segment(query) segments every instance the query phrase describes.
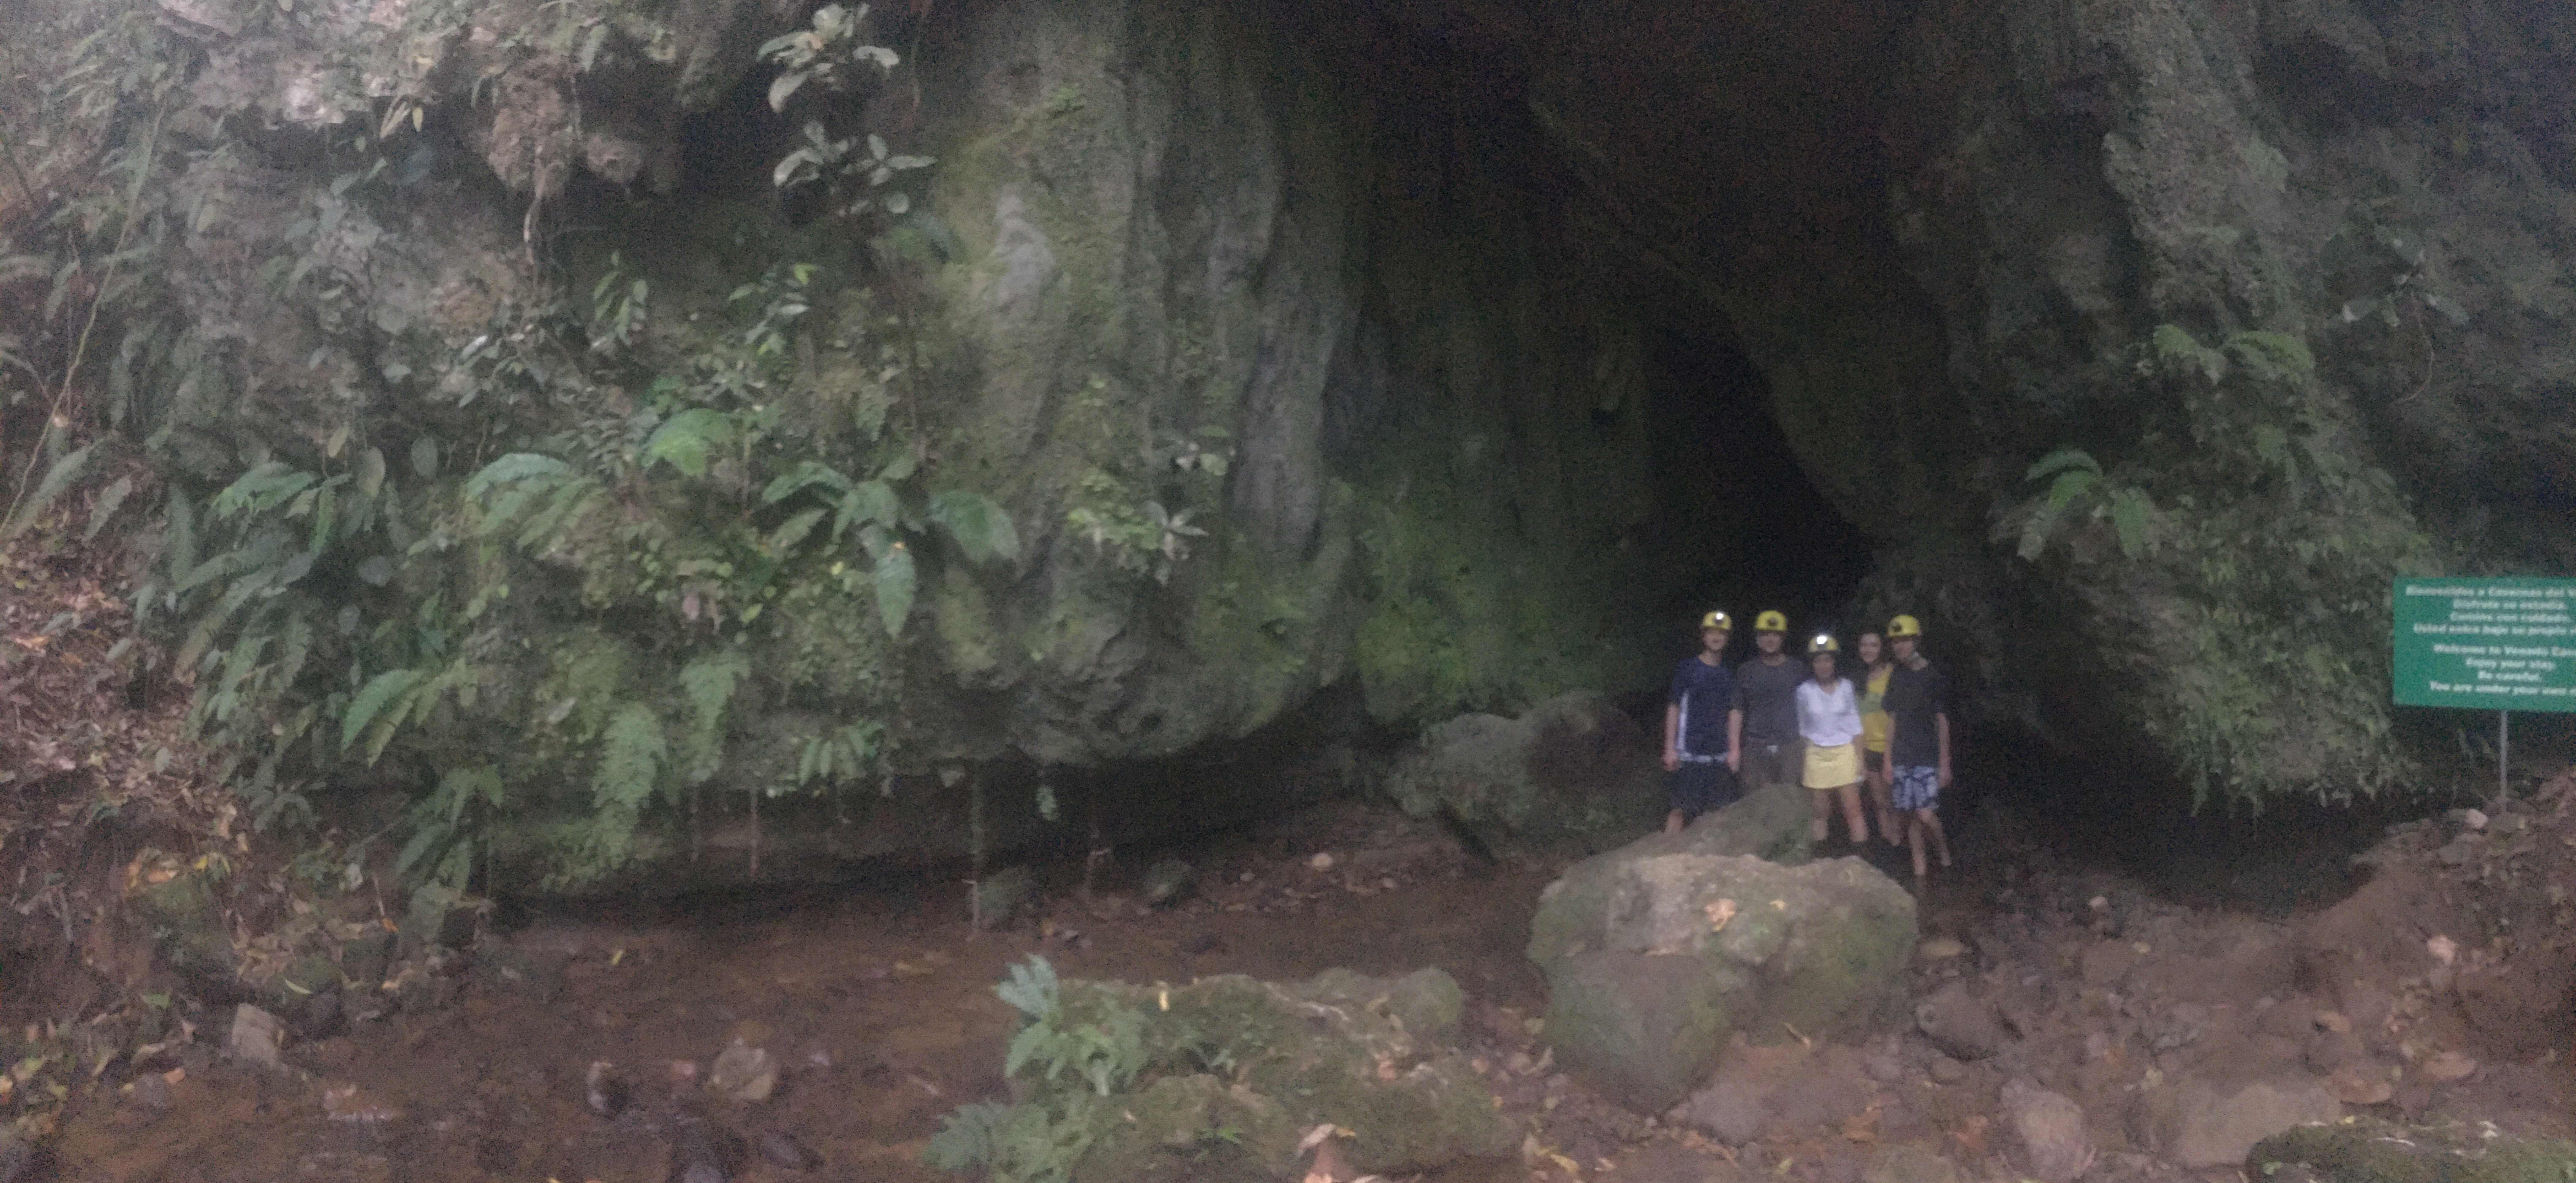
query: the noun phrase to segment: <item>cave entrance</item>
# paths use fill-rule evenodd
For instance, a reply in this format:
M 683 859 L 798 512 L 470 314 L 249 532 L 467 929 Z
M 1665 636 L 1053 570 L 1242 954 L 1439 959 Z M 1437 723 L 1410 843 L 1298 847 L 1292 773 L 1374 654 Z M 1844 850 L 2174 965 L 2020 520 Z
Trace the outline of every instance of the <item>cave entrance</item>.
M 1714 607 L 1736 617 L 1735 657 L 1750 657 L 1754 614 L 1775 609 L 1786 613 L 1795 634 L 1831 629 L 1846 642 L 1867 623 L 1845 618 L 1871 563 L 1872 542 L 1819 492 L 1772 413 L 1766 379 L 1738 345 L 1722 338 L 1663 330 L 1650 340 L 1651 383 L 1647 414 L 1658 426 L 1653 457 L 1657 515 L 1649 530 L 1663 548 L 1662 562 L 1675 576 L 1664 616 L 1683 623 Z M 1697 646 L 1686 624 L 1677 643 L 1685 655 Z

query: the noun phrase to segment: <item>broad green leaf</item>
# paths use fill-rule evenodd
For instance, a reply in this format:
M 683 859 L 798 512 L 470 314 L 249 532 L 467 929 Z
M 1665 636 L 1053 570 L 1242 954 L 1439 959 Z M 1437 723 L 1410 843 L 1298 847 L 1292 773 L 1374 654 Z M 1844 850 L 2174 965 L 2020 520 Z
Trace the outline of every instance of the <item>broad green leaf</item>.
M 997 559 L 1008 561 L 1017 558 L 1019 548 L 1015 529 L 1009 514 L 983 493 L 961 489 L 947 489 L 931 495 L 928 505 L 928 518 L 952 537 L 970 562 L 981 565 Z
M 734 441 L 735 433 L 733 423 L 721 413 L 708 408 L 696 407 L 679 412 L 659 426 L 645 444 L 645 452 L 652 458 L 664 461 L 691 478 L 704 476 L 711 449 Z
M 410 450 L 410 462 L 415 474 L 424 479 L 432 478 L 437 474 L 440 464 L 440 454 L 437 442 L 426 434 L 415 438 Z

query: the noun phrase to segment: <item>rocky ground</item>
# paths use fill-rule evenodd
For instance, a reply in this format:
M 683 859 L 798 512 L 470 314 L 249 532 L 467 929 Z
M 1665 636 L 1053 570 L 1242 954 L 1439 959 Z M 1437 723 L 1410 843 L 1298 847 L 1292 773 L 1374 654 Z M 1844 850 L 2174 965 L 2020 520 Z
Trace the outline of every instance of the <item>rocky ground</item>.
M 989 989 L 1009 964 L 1040 953 L 1067 975 L 1148 983 L 1232 972 L 1285 980 L 1339 965 L 1379 974 L 1439 965 L 1468 992 L 1463 1051 L 1523 1136 L 1517 1162 L 1457 1164 L 1440 1179 L 1919 1181 L 2232 1178 L 2252 1141 L 2294 1121 L 2364 1115 L 2411 1123 L 2488 1122 L 2508 1133 L 2562 1136 L 2570 1132 L 2568 886 L 2576 881 L 2576 775 L 2486 815 L 2463 812 L 2400 827 L 2368 855 L 2375 877 L 2334 906 L 2278 920 L 2168 903 L 2122 875 L 2067 861 L 1991 810 L 1960 821 L 1962 868 L 1932 884 L 1912 987 L 1915 1023 L 1853 1043 L 1734 1047 L 1712 1085 L 1664 1115 L 1636 1115 L 1607 1103 L 1553 1062 L 1535 976 L 1520 956 L 1530 906 L 1548 873 L 1481 866 L 1440 828 L 1359 803 L 1331 806 L 1226 837 L 1195 852 L 1192 888 L 1175 907 L 1151 908 L 1137 894 L 1149 852 L 1121 852 L 1082 891 L 1080 862 L 1039 868 L 1033 893 L 1001 932 L 970 933 L 960 892 L 924 892 L 919 878 L 777 899 L 491 919 L 473 952 L 387 968 L 390 977 L 430 974 L 437 987 L 352 995 L 337 1022 L 294 1013 L 272 1027 L 179 999 L 156 1046 L 95 1069 L 44 1146 L 43 1176 L 68 1180 L 677 1178 L 701 1158 L 739 1179 L 943 1179 L 917 1161 L 922 1143 L 958 1103 L 1007 1094 L 998 1070 L 1016 1016 Z M 600 1062 L 629 1096 L 613 1118 L 595 1113 Z

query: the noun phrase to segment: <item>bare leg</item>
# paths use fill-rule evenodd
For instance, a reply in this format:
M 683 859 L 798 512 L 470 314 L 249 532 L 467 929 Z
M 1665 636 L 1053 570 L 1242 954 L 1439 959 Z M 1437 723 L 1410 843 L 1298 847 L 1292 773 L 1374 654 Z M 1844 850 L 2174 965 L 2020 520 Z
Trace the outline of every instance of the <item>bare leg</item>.
M 1951 855 L 1946 842 L 1946 835 L 1934 809 L 1924 809 L 1917 812 L 1921 826 L 1929 831 L 1936 849 L 1939 863 L 1942 867 L 1947 868 L 1953 865 Z
M 1913 872 L 1919 886 L 1928 874 L 1924 844 L 1924 829 L 1923 820 L 1929 811 L 1916 811 L 1908 817 L 1906 829 L 1907 844 L 1910 849 Z
M 1811 836 L 1814 843 L 1823 844 L 1829 837 L 1829 822 L 1833 806 L 1831 789 L 1812 790 L 1812 817 Z
M 1842 787 L 1837 791 L 1852 840 L 1855 844 L 1866 843 L 1869 833 L 1861 802 L 1861 785 L 1856 782 Z
M 1669 834 L 1679 832 L 1684 828 L 1685 820 L 1681 810 L 1677 809 L 1668 812 L 1662 832 Z
M 1892 800 L 1892 779 L 1881 767 L 1866 774 L 1868 783 L 1879 821 L 1879 832 L 1890 845 L 1899 845 L 1902 841 L 1898 819 Z

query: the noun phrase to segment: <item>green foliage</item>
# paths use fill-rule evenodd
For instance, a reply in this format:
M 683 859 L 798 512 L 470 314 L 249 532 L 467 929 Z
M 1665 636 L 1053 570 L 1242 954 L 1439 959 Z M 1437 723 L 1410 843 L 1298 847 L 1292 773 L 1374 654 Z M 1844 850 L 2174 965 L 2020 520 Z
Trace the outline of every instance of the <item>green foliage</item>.
M 2335 797 L 2372 793 L 2408 778 L 2412 766 L 2391 739 L 2386 703 L 2387 592 L 2392 576 L 2431 570 L 2431 551 L 2386 472 L 2364 462 L 2350 427 L 2316 387 L 2314 358 L 2301 340 L 2281 332 L 2239 331 L 2213 347 L 2168 324 L 2141 348 L 2137 372 L 2165 405 L 2115 469 L 2077 448 L 2059 449 L 2032 466 L 2026 479 L 2046 487 L 2003 518 L 2024 559 L 2057 561 L 2114 673 L 2136 686 L 2143 728 L 2175 757 L 2202 802 L 2221 797 L 2250 806 L 2283 791 Z M 2109 529 L 2118 546 L 2085 545 L 2067 522 L 2077 511 Z
M 2061 447 L 2034 463 L 2026 474 L 2026 482 L 2048 481 L 2046 493 L 2023 511 L 2017 555 L 2026 562 L 2036 559 L 2047 548 L 2069 508 L 2088 510 L 2093 520 L 2110 522 L 2121 554 L 2132 561 L 2154 550 L 2157 513 L 2151 498 L 2140 488 L 2111 481 L 2088 451 Z
M 929 167 L 934 162 L 927 157 L 891 153 L 885 140 L 877 134 L 836 138 L 819 119 L 807 121 L 802 130 L 803 143 L 780 160 L 772 171 L 773 186 L 783 190 L 807 186 L 823 186 L 838 217 L 856 219 L 880 208 L 887 215 L 902 216 L 911 210 L 911 195 L 888 186 L 901 174 Z M 900 61 L 891 49 L 863 42 L 861 30 L 868 10 L 864 4 L 853 10 L 834 4 L 816 11 L 809 29 L 776 37 L 762 46 L 758 55 L 780 67 L 768 96 L 773 110 L 784 114 L 793 96 L 811 83 L 823 91 L 855 91 L 889 73 Z
M 1009 966 L 1009 978 L 995 988 L 998 995 L 1022 1013 L 1023 1024 L 1006 1051 L 1005 1076 L 1019 1078 L 1025 1069 L 1039 1069 L 1029 1100 L 1014 1105 L 969 1104 L 951 1113 L 942 1129 L 923 1149 L 925 1163 L 944 1170 L 985 1169 L 989 1178 L 1007 1183 L 1051 1183 L 1065 1179 L 1090 1148 L 1093 1108 L 1134 1082 L 1148 1061 L 1143 1012 L 1122 1004 L 1103 1002 L 1079 1015 L 1067 1012 L 1052 964 L 1034 955 L 1028 962 Z
M 716 770 L 722 754 L 722 741 L 727 712 L 739 684 L 750 672 L 750 660 L 740 649 L 729 648 L 695 658 L 681 669 L 678 682 L 691 711 L 691 722 L 685 734 L 679 766 L 683 782 L 694 786 L 709 779 Z

